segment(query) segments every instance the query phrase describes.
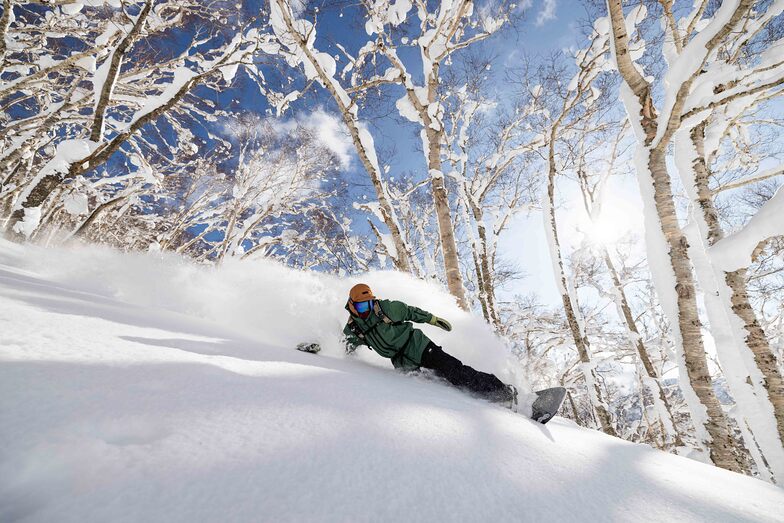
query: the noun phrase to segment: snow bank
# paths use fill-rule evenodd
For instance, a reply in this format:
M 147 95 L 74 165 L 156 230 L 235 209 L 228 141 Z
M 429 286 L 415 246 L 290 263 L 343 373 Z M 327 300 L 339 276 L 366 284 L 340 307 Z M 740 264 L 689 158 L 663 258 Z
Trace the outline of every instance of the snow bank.
M 46 249 L 26 247 L 27 253 L 19 263 L 34 272 L 61 284 L 144 308 L 160 308 L 190 316 L 221 327 L 230 336 L 262 342 L 281 347 L 293 347 L 302 340 L 319 342 L 327 355 L 343 358 L 342 330 L 349 315 L 344 308 L 350 287 L 359 282 L 368 283 L 378 297 L 403 301 L 450 320 L 454 331 L 448 333 L 429 325 L 417 325 L 435 342 L 465 362 L 528 388 L 512 374 L 517 365 L 509 352 L 482 320 L 459 309 L 454 299 L 436 283 L 428 283 L 395 271 L 377 271 L 358 277 L 340 278 L 318 273 L 291 269 L 273 261 L 247 261 L 229 260 L 219 268 L 195 264 L 180 256 L 166 253 L 124 253 L 98 246 L 79 246 L 68 248 Z M 391 366 L 390 362 L 362 348 L 362 358 L 380 365 Z M 16 246 L 2 242 L 0 252 Z
M 125 256 L 103 249 L 42 251 L 0 243 L 0 521 L 547 521 L 780 521 L 784 491 L 761 481 L 580 428 L 557 417 L 544 427 L 501 407 L 480 401 L 438 382 L 378 368 L 352 358 L 329 358 L 294 351 L 288 343 L 319 334 L 335 348 L 333 328 L 343 321 L 338 309 L 350 282 L 290 271 L 274 265 L 232 266 L 210 271 L 175 258 L 146 255 Z M 436 288 L 389 274 L 372 274 L 368 279 L 382 293 L 414 298 L 455 321 L 454 346 L 500 350 L 472 319 L 455 314 L 453 302 Z M 310 322 L 295 324 L 310 306 Z

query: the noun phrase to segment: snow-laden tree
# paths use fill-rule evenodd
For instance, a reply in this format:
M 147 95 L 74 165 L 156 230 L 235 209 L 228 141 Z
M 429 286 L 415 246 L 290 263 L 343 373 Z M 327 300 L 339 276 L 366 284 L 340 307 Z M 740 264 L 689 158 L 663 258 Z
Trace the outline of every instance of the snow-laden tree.
M 267 128 L 261 130 L 259 143 L 252 142 L 241 144 L 237 167 L 227 177 L 230 187 L 213 223 L 206 225 L 207 230 L 220 231 L 222 237 L 205 256 L 214 258 L 219 261 L 228 256 L 250 256 L 257 251 L 270 248 L 277 238 L 288 236 L 285 215 L 297 215 L 304 212 L 304 206 L 309 202 L 315 201 L 324 202 L 331 196 L 321 190 L 321 182 L 337 168 L 337 159 L 324 147 L 320 145 L 311 132 L 301 126 L 281 135 L 266 122 Z M 283 233 L 276 235 L 271 231 L 283 229 Z
M 745 49 L 782 10 L 782 2 L 723 1 L 718 7 L 709 7 L 709 2 L 697 2 L 691 9 L 680 10 L 670 2 L 661 1 L 655 16 L 662 32 L 660 44 L 647 51 L 643 31 L 637 29 L 647 16 L 645 5 L 637 5 L 625 14 L 620 0 L 610 0 L 607 4 L 609 17 L 598 19 L 594 26 L 596 33 L 610 36 L 615 63 L 622 79 L 621 95 L 637 140 L 635 163 L 645 208 L 648 254 L 660 300 L 672 325 L 676 325 L 677 346 L 681 351 L 681 375 L 690 377 L 684 391 L 694 413 L 698 413 L 697 428 L 699 437 L 709 448 L 713 462 L 731 470 L 742 470 L 727 419 L 714 393 L 701 332 L 695 281 L 700 284 L 706 298 L 706 307 L 720 359 L 737 404 L 738 422 L 746 444 L 763 476 L 769 465 L 773 478 L 781 475 L 783 445 L 775 426 L 774 409 L 757 365 L 740 332 L 745 327 L 753 343 L 754 320 L 747 313 L 747 319 L 732 319 L 742 307 L 731 310 L 732 283 L 724 281 L 705 253 L 712 242 L 706 215 L 711 213 L 704 196 L 700 199 L 699 174 L 706 166 L 700 146 L 705 137 L 704 125 L 717 108 L 736 102 L 740 105 L 780 84 L 783 71 L 777 41 L 756 60 L 739 60 Z M 698 230 L 682 229 L 678 219 L 666 157 L 674 139 L 677 169 L 693 202 L 690 217 Z M 643 63 L 666 64 L 665 72 L 644 71 Z M 723 130 L 710 135 L 720 141 Z M 741 267 L 722 268 L 729 273 Z M 776 389 L 775 379 L 767 382 Z M 728 121 L 722 116 L 720 126 Z
M 214 2 L 207 11 L 203 3 L 181 0 L 160 2 L 58 3 L 26 4 L 9 3 L 10 22 L 4 26 L 5 57 L 0 82 L 0 98 L 3 104 L 3 149 L 0 155 L 0 195 L 5 211 L 6 231 L 19 239 L 30 237 L 38 227 L 54 192 L 64 183 L 83 177 L 94 179 L 106 176 L 105 166 L 133 154 L 167 156 L 166 151 L 196 147 L 190 125 L 215 117 L 216 108 L 198 95 L 197 86 L 212 92 L 231 83 L 240 65 L 256 72 L 252 57 L 259 44 L 258 32 L 232 14 L 229 3 Z
M 744 12 L 743 32 L 728 37 L 697 73 L 685 97 L 680 126 L 673 139 L 677 170 L 690 201 L 690 225 L 685 228 L 690 246 L 690 254 L 698 281 L 703 293 L 710 329 L 729 388 L 737 406 L 733 412 L 763 477 L 768 467 L 772 477 L 781 479 L 784 469 L 784 382 L 767 338 L 749 302 L 746 289 L 747 269 L 756 245 L 747 250 L 747 263 L 728 271 L 710 248 L 725 236 L 710 187 L 712 172 L 733 167 L 713 161 L 723 144 L 733 143 L 733 128 L 743 134 L 752 133 L 754 125 L 745 122 L 746 117 L 777 94 L 784 83 L 784 61 L 780 58 L 784 42 L 766 37 L 766 27 L 782 12 L 784 5 L 759 5 Z M 784 230 L 771 221 L 760 242 Z M 760 181 L 780 169 L 780 165 L 755 176 Z M 738 151 L 740 159 L 745 155 Z
M 545 193 L 542 197 L 542 216 L 557 288 L 562 300 L 564 311 L 579 356 L 582 374 L 600 427 L 609 434 L 615 434 L 610 408 L 597 380 L 596 364 L 592 360 L 590 343 L 585 328 L 585 320 L 582 316 L 573 282 L 567 273 L 556 216 L 556 177 L 566 169 L 575 167 L 574 160 L 563 142 L 578 133 L 585 132 L 584 125 L 592 116 L 599 126 L 604 125 L 600 118 L 596 118 L 596 113 L 602 111 L 606 103 L 602 103 L 603 94 L 598 84 L 600 75 L 607 69 L 606 53 L 607 40 L 594 34 L 588 47 L 575 54 L 576 68 L 563 68 L 557 63 L 549 64 L 542 74 L 543 84 L 537 88 L 538 99 L 534 102 L 543 104 L 538 128 L 543 136 L 544 146 L 542 150 L 547 175 Z M 568 83 L 562 82 L 562 76 L 571 72 L 574 78 Z
M 586 132 L 580 134 L 575 153 L 577 166 L 576 173 L 583 201 L 584 210 L 589 222 L 585 228 L 588 237 L 582 251 L 588 253 L 591 259 L 598 260 L 603 269 L 584 275 L 588 284 L 598 291 L 600 296 L 607 298 L 613 303 L 626 335 L 628 344 L 634 348 L 632 359 L 639 378 L 641 409 L 648 425 L 658 425 L 660 447 L 667 448 L 671 446 L 680 447 L 684 445 L 675 420 L 674 410 L 667 396 L 660 372 L 655 364 L 650 350 L 646 343 L 632 308 L 632 301 L 626 288 L 628 274 L 622 264 L 619 270 L 618 253 L 614 254 L 601 235 L 593 233 L 601 228 L 602 206 L 614 204 L 603 200 L 609 178 L 620 173 L 621 160 L 627 147 L 627 121 L 608 132 L 592 133 Z M 649 416 L 646 407 L 647 398 L 650 398 L 651 412 Z
M 274 48 L 265 48 L 266 51 L 283 55 L 287 62 L 294 67 L 302 65 L 305 75 L 310 82 L 317 81 L 328 91 L 335 102 L 354 143 L 357 153 L 373 185 L 378 201 L 378 217 L 390 232 L 392 243 L 384 247 L 398 270 L 413 271 L 413 251 L 401 232 L 401 227 L 396 211 L 392 205 L 386 181 L 379 165 L 375 143 L 372 136 L 358 115 L 358 106 L 335 75 L 337 66 L 333 56 L 315 49 L 316 26 L 309 21 L 297 18 L 288 1 L 284 0 L 273 0 L 270 4 L 270 25 L 278 43 Z M 297 89 L 278 98 L 277 103 L 279 113 L 302 94 Z M 276 102 L 275 96 L 270 101 Z
M 473 271 L 466 271 L 466 281 L 470 283 L 485 319 L 498 330 L 502 326 L 495 292 L 504 282 L 499 270 L 498 242 L 513 216 L 531 205 L 538 179 L 531 164 L 536 152 L 544 143 L 541 135 L 531 130 L 530 121 L 538 108 L 526 91 L 520 92 L 517 85 L 508 85 L 514 93 L 511 104 L 506 108 L 502 101 L 494 98 L 486 80 L 493 60 L 472 58 L 463 64 L 459 75 L 455 74 L 443 84 L 452 94 L 443 103 L 444 108 L 446 165 L 447 179 L 456 194 L 457 220 L 461 231 L 467 238 L 467 246 L 462 254 L 473 261 Z
M 280 44 L 280 52 L 291 66 L 301 66 L 308 80 L 316 81 L 328 91 L 336 104 L 350 133 L 360 158 L 373 184 L 378 200 L 378 217 L 390 231 L 392 242 L 384 247 L 401 270 L 414 271 L 413 252 L 409 241 L 403 236 L 398 216 L 390 197 L 387 181 L 379 166 L 374 140 L 360 116 L 368 90 L 382 89 L 397 98 L 396 107 L 402 116 L 418 126 L 424 154 L 424 167 L 431 190 L 446 284 L 463 309 L 468 307 L 455 236 L 455 219 L 450 208 L 443 168 L 445 136 L 443 97 L 449 95 L 441 90 L 442 68 L 448 65 L 457 52 L 488 38 L 506 23 L 517 6 L 504 2 L 475 5 L 471 0 L 420 1 L 398 0 L 375 0 L 363 4 L 365 29 L 370 38 L 353 54 L 337 43 L 348 63 L 340 73 L 334 58 L 316 47 L 317 24 L 296 16 L 287 0 L 272 0 L 270 17 L 271 27 Z M 281 107 L 287 105 L 301 93 L 295 91 L 281 98 Z M 410 49 L 418 52 L 419 60 L 408 59 Z
M 93 238 L 100 241 L 101 237 L 132 234 L 134 230 L 148 227 L 145 247 L 179 252 L 201 260 L 220 262 L 229 257 L 246 258 L 264 256 L 291 257 L 305 247 L 310 254 L 322 251 L 328 235 L 345 224 L 329 206 L 337 191 L 332 181 L 339 161 L 309 129 L 300 125 L 285 127 L 273 119 L 249 118 L 233 124 L 245 128 L 238 132 L 233 129 L 232 147 L 214 154 L 211 160 L 196 160 L 191 168 L 157 175 L 161 183 L 148 185 L 132 202 L 129 210 L 121 209 L 103 225 L 94 224 Z M 314 218 L 325 237 L 319 242 L 314 241 L 313 227 L 302 226 Z M 127 189 L 117 186 L 106 202 L 116 202 L 127 194 Z M 302 234 L 309 235 L 309 244 L 299 241 Z M 120 215 L 128 212 L 126 219 L 119 222 Z M 347 241 L 354 236 L 345 231 Z M 107 178 L 106 182 L 115 182 L 116 178 Z M 127 232 L 117 231 L 118 226 Z

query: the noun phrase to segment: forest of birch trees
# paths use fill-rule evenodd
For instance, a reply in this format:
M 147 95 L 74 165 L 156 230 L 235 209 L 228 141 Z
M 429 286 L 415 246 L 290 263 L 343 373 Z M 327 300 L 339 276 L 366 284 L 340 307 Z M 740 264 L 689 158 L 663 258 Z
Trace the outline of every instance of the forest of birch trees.
M 204 264 L 271 258 L 296 267 L 346 275 L 387 268 L 440 283 L 462 308 L 479 316 L 512 348 L 532 386 L 564 385 L 569 392 L 562 414 L 579 424 L 780 484 L 784 479 L 784 113 L 784 0 L 586 0 L 570 45 L 545 52 L 526 49 L 530 3 L 499 0 L 275 0 L 239 3 L 220 0 L 3 0 L 0 21 L 0 231 L 11 240 L 45 246 L 91 242 L 126 250 L 175 252 Z M 536 249 L 548 258 L 552 271 L 528 272 L 515 253 Z M 533 292 L 508 292 L 546 277 L 559 294 L 554 306 Z M 641 203 L 619 218 L 613 184 L 623 184 Z M 643 223 L 642 231 L 612 236 L 608 216 Z M 519 220 L 536 226 L 544 242 L 516 233 Z

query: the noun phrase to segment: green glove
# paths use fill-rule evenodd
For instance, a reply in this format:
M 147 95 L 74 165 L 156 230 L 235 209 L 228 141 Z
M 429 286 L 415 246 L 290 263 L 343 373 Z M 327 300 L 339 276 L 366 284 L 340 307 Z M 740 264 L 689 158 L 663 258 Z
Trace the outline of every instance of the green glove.
M 434 325 L 446 331 L 451 331 L 452 329 L 451 324 L 446 320 L 438 317 L 433 314 L 429 322 L 432 325 Z

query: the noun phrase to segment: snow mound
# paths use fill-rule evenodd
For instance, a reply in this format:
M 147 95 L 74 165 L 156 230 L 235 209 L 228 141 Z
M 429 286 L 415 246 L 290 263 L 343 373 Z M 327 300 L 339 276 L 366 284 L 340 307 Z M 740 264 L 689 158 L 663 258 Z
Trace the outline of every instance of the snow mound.
M 0 263 L 11 263 L 40 275 L 50 281 L 141 309 L 160 309 L 185 315 L 199 323 L 201 330 L 217 331 L 232 339 L 250 340 L 278 347 L 292 347 L 303 341 L 320 343 L 324 354 L 343 358 L 344 348 L 342 330 L 348 318 L 345 306 L 350 288 L 360 281 L 369 284 L 377 296 L 406 302 L 450 320 L 454 331 L 448 333 L 429 325 L 418 325 L 432 340 L 467 363 L 479 366 L 527 389 L 527 385 L 514 375 L 515 360 L 502 342 L 482 320 L 459 309 L 454 299 L 436 283 L 428 283 L 398 272 L 379 271 L 348 279 L 307 271 L 291 269 L 277 262 L 264 260 L 248 261 L 228 260 L 219 268 L 195 264 L 182 256 L 166 253 L 122 253 L 110 248 L 95 246 L 49 249 L 27 247 L 23 249 L 4 241 L 0 246 Z M 363 348 L 361 357 L 381 366 L 391 367 L 390 362 Z
M 366 350 L 357 358 L 341 357 L 337 333 L 346 318 L 342 306 L 351 281 L 287 269 L 273 263 L 231 264 L 215 269 L 196 266 L 172 256 L 126 255 L 100 248 L 41 250 L 0 242 L 0 521 L 560 521 L 778 521 L 784 504 L 784 491 L 763 482 L 581 428 L 559 418 L 544 426 L 429 379 L 397 373 Z M 475 319 L 459 312 L 450 298 L 435 287 L 393 273 L 375 273 L 366 278 L 378 294 L 403 299 L 455 321 L 452 334 L 427 331 L 434 339 L 482 367 L 503 368 L 509 361 L 500 342 Z M 291 346 L 305 338 L 323 343 L 328 357 L 297 352 Z

